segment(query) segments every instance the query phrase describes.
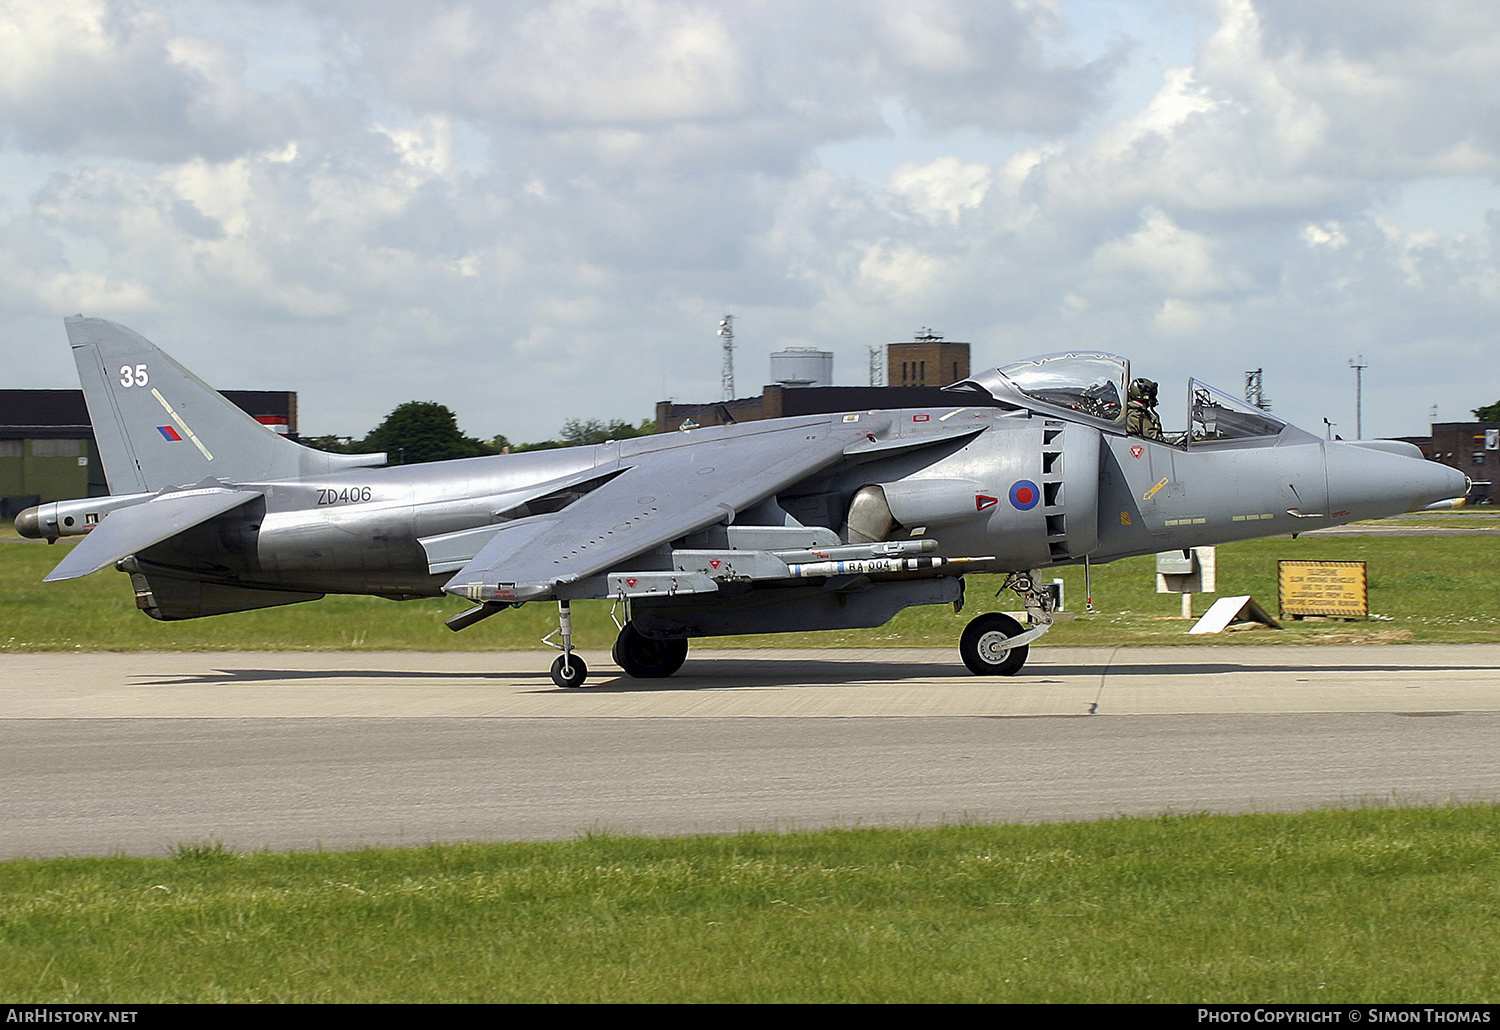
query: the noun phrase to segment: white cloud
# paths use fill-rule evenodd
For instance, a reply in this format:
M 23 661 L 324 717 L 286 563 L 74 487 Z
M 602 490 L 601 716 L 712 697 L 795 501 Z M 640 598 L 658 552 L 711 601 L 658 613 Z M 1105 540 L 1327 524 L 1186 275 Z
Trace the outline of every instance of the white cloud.
M 1174 299 L 1218 292 L 1247 284 L 1232 270 L 1226 269 L 1222 258 L 1215 255 L 1215 244 L 1204 235 L 1184 230 L 1162 211 L 1148 210 L 1139 229 L 1129 235 L 1104 242 L 1094 253 L 1093 264 L 1100 272 L 1147 280 L 1157 291 Z
M 1357 351 L 1370 356 L 1369 390 L 1387 373 L 1419 388 L 1473 394 L 1468 407 L 1500 397 L 1500 377 L 1447 357 L 1487 353 L 1500 290 L 1492 201 L 1500 122 L 1489 93 L 1500 64 L 1500 8 L 1466 0 L 1422 4 L 1216 0 L 1165 31 L 1196 32 L 1146 101 L 1121 109 L 1112 76 L 1131 61 L 1132 44 L 1096 24 L 1079 33 L 1070 1 L 914 0 L 546 0 L 506 4 L 301 0 L 194 5 L 171 0 L 0 0 L 0 157 L 41 187 L 12 188 L 0 227 L 0 339 L 13 367 L 61 378 L 14 385 L 66 386 L 71 375 L 59 328 L 38 340 L 38 318 L 81 310 L 134 323 L 215 383 L 298 387 L 308 431 L 362 434 L 397 403 L 418 397 L 451 404 L 468 432 L 529 440 L 553 434 L 566 416 L 642 419 L 660 395 L 717 396 L 717 317 L 739 315 L 741 389 L 758 387 L 767 353 L 789 343 L 833 348 L 841 380 L 863 382 L 866 345 L 903 338 L 922 325 L 974 343 L 979 364 L 1085 343 L 1130 354 L 1165 382 L 1173 367 L 1234 388 L 1244 368 L 1263 366 L 1280 413 L 1315 421 L 1344 400 L 1327 385 Z M 1426 401 L 1366 415 L 1379 432 L 1418 432 Z M 854 177 L 818 164 L 834 145 L 875 160 Z M 1433 220 L 1421 206 L 1459 174 L 1469 186 Z M 14 360 L 55 345 L 52 364 Z
M 239 82 L 244 67 L 231 42 L 176 35 L 169 18 L 146 2 L 110 2 L 106 0 L 0 0 L 0 118 L 21 148 L 41 152 L 124 157 L 147 161 L 172 161 L 195 155 L 223 157 L 309 125 L 301 91 L 290 87 L 273 96 L 254 94 Z
M 901 165 L 894 173 L 891 184 L 893 191 L 904 198 L 914 211 L 930 222 L 955 225 L 965 211 L 979 207 L 990 189 L 994 171 L 990 165 L 962 161 L 955 157 L 948 156 L 924 165 Z

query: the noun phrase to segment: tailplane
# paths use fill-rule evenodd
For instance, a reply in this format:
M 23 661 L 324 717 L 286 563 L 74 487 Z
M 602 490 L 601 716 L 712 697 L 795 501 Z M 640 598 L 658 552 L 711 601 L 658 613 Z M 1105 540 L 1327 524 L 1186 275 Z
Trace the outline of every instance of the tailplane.
M 256 421 L 140 335 L 114 322 L 79 315 L 64 319 L 111 494 L 127 494 L 195 484 L 211 478 L 231 482 L 252 482 L 296 478 L 349 468 L 384 464 L 384 454 L 336 455 L 301 446 Z

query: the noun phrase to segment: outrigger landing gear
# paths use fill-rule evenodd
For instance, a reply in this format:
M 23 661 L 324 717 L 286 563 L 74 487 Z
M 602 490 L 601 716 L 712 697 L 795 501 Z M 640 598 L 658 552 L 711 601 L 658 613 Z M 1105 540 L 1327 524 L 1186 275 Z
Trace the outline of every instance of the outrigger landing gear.
M 664 678 L 672 675 L 682 667 L 688 651 L 688 641 L 684 638 L 653 639 L 639 632 L 632 622 L 626 622 L 620 631 L 612 651 L 613 660 L 629 675 L 635 678 Z
M 570 606 L 567 600 L 559 600 L 559 633 L 562 641 L 560 647 L 563 653 L 555 660 L 551 668 L 551 677 L 557 686 L 565 688 L 575 688 L 583 685 L 588 673 L 587 666 L 581 657 L 572 652 L 572 634 Z
M 1014 675 L 1022 668 L 1029 654 L 1029 644 L 1050 630 L 1053 620 L 1051 613 L 1052 598 L 1049 594 L 1037 588 L 1034 574 L 1012 572 L 1000 590 L 1012 589 L 1020 596 L 1026 608 L 1031 629 L 1023 630 L 1017 621 L 1001 613 L 987 613 L 978 616 L 967 625 L 960 641 L 960 654 L 965 665 L 976 675 Z

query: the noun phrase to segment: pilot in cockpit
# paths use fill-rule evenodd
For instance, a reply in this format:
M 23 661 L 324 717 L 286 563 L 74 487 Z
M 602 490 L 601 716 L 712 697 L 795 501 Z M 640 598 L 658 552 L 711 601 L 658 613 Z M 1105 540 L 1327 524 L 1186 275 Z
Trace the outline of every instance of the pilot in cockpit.
M 1158 390 L 1158 383 L 1144 378 L 1136 378 L 1129 384 L 1126 427 L 1128 433 L 1155 440 L 1164 440 L 1159 416 L 1156 410 Z

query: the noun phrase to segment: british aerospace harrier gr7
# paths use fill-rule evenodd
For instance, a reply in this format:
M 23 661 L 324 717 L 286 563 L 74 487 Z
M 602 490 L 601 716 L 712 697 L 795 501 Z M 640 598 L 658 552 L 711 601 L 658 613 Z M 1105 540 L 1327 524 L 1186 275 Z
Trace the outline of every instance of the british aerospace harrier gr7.
M 962 633 L 959 653 L 975 674 L 1014 674 L 1052 619 L 1037 574 L 1048 567 L 1289 533 L 1422 508 L 1466 493 L 1466 477 L 1399 442 L 1327 442 L 1193 380 L 1189 383 L 1190 427 L 1175 440 L 1128 432 L 1129 363 L 1105 352 L 1056 353 L 990 370 L 936 394 L 931 407 L 800 416 L 547 451 L 385 468 L 383 455 L 335 455 L 306 448 L 258 424 L 142 337 L 115 323 L 78 316 L 65 320 L 111 495 L 35 506 L 17 517 L 17 530 L 29 537 L 85 536 L 45 579 L 70 580 L 112 565 L 130 576 L 139 607 L 158 620 L 186 619 L 315 600 L 331 592 L 401 599 L 451 594 L 473 605 L 447 622 L 456 631 L 524 602 L 556 602 L 562 651 L 551 672 L 560 686 L 580 686 L 588 671 L 572 646 L 569 604 L 581 598 L 616 599 L 626 613 L 612 656 L 631 677 L 668 677 L 681 666 L 694 636 L 879 626 L 907 606 L 962 603 L 967 573 L 1001 573 L 1025 603 L 1028 627 L 1000 613 L 979 614 Z

